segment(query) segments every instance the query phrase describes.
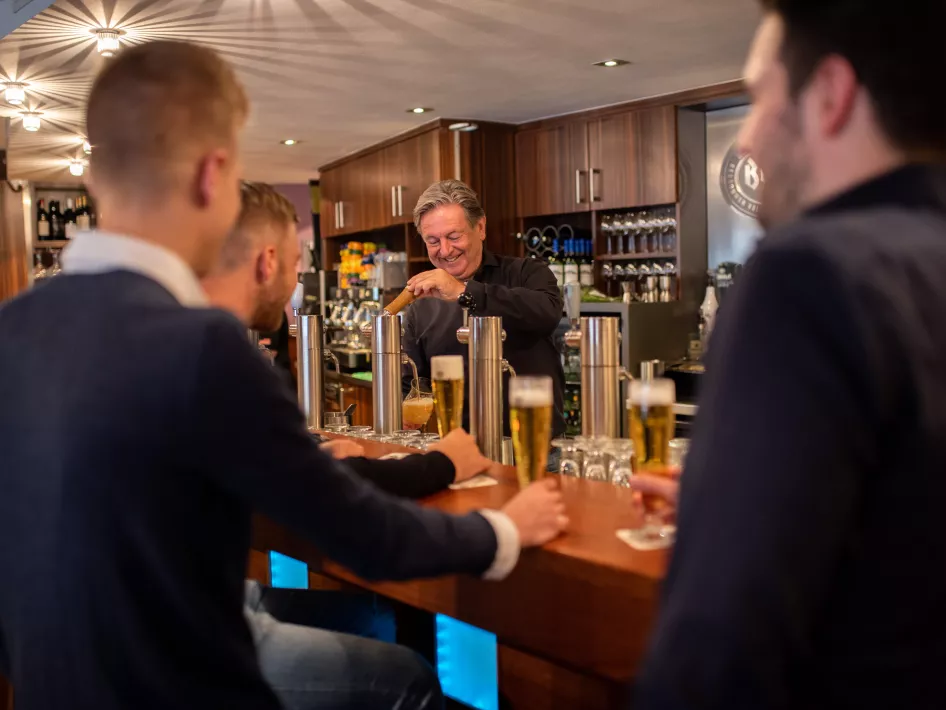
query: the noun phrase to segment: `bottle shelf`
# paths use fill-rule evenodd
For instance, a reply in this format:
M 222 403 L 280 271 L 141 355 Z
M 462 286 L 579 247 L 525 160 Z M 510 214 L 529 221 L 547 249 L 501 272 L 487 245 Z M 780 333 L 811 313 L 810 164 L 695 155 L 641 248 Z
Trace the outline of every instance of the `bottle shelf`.
M 622 254 L 604 254 L 596 256 L 596 260 L 603 261 L 619 261 L 642 260 L 667 259 L 674 260 L 678 257 L 675 252 L 648 252 L 644 253 Z
M 33 246 L 33 250 L 50 249 L 60 249 L 66 247 L 70 242 L 70 240 L 44 240 L 35 242 Z

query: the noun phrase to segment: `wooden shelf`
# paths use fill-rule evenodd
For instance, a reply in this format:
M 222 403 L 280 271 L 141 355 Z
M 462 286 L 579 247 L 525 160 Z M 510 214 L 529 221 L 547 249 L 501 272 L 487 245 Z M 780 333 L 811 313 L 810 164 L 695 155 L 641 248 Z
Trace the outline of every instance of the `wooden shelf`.
M 429 258 L 425 255 L 426 256 L 413 256 L 409 257 L 408 262 L 411 263 L 425 263 L 429 262 Z
M 667 259 L 674 260 L 678 257 L 675 252 L 671 253 L 667 252 L 655 252 L 651 253 L 617 254 L 604 254 L 596 256 L 596 260 L 603 261 L 619 261 L 642 260 Z
M 46 240 L 34 242 L 33 250 L 48 249 L 60 249 L 66 247 L 70 242 L 70 240 Z

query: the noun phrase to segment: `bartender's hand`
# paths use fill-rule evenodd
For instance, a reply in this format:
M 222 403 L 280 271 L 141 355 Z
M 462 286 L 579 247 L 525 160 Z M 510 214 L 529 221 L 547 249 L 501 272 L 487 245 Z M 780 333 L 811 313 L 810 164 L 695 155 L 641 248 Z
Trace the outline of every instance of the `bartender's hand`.
M 359 444 L 353 441 L 345 439 L 340 439 L 336 440 L 331 440 L 320 444 L 320 449 L 330 455 L 335 459 L 342 459 L 350 457 L 359 457 L 364 456 L 364 448 Z
M 442 269 L 437 269 L 417 274 L 408 280 L 407 286 L 418 298 L 427 297 L 433 297 L 449 301 L 456 301 L 465 290 L 465 284 L 458 280 Z
M 549 477 L 536 482 L 518 494 L 503 508 L 503 512 L 513 521 L 519 531 L 521 548 L 543 545 L 553 539 L 566 529 L 569 524 L 560 488 L 560 483 L 558 477 Z
M 668 504 L 657 512 L 667 523 L 675 519 L 679 493 L 679 477 L 681 472 L 680 468 L 670 467 L 666 469 L 666 476 L 639 474 L 631 476 L 629 480 L 629 487 L 637 493 L 636 504 L 642 511 L 644 510 L 643 495 L 657 496 Z
M 493 462 L 485 457 L 478 448 L 474 438 L 461 428 L 453 430 L 443 439 L 428 447 L 428 451 L 438 451 L 448 457 L 455 467 L 455 483 L 462 482 L 489 469 Z

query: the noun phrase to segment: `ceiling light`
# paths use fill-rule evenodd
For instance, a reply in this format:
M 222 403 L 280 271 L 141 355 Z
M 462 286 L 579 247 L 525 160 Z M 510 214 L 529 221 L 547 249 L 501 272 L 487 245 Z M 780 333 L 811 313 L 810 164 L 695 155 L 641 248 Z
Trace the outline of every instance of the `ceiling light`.
M 69 169 L 70 173 L 74 176 L 79 177 L 83 175 L 84 171 L 84 163 L 78 160 L 74 160 L 70 162 Z
M 97 49 L 99 54 L 104 57 L 112 57 L 120 50 L 120 36 L 123 31 L 116 29 L 101 29 L 93 30 L 93 34 L 97 36 Z
M 87 140 L 83 142 L 82 146 L 84 153 L 89 154 L 91 154 L 92 150 L 92 147 L 89 141 L 88 142 Z
M 23 128 L 28 131 L 34 132 L 39 130 L 41 125 L 41 114 L 37 112 L 24 112 L 22 115 Z
M 433 111 L 433 108 L 416 107 L 406 110 L 409 112 L 417 114 L 421 114 Z
M 4 97 L 7 102 L 13 105 L 22 105 L 25 99 L 25 84 L 16 82 L 10 82 L 5 84 Z
M 627 60 L 619 59 L 608 59 L 592 64 L 595 66 L 610 68 L 627 65 L 631 63 Z
M 282 141 L 281 142 L 282 145 L 291 146 L 298 144 L 301 141 L 299 141 L 295 139 L 286 139 Z
M 474 123 L 468 122 L 459 122 L 448 125 L 448 129 L 452 131 L 469 132 L 478 130 L 478 125 Z

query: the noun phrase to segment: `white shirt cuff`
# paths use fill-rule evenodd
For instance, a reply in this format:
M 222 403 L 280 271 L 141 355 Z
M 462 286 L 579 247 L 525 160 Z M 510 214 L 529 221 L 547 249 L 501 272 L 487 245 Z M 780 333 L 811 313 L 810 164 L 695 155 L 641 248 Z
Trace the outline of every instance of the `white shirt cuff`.
M 510 574 L 517 564 L 521 547 L 518 529 L 511 519 L 503 512 L 486 509 L 478 511 L 492 526 L 497 540 L 497 551 L 493 562 L 483 575 L 483 579 L 494 581 L 501 580 Z

